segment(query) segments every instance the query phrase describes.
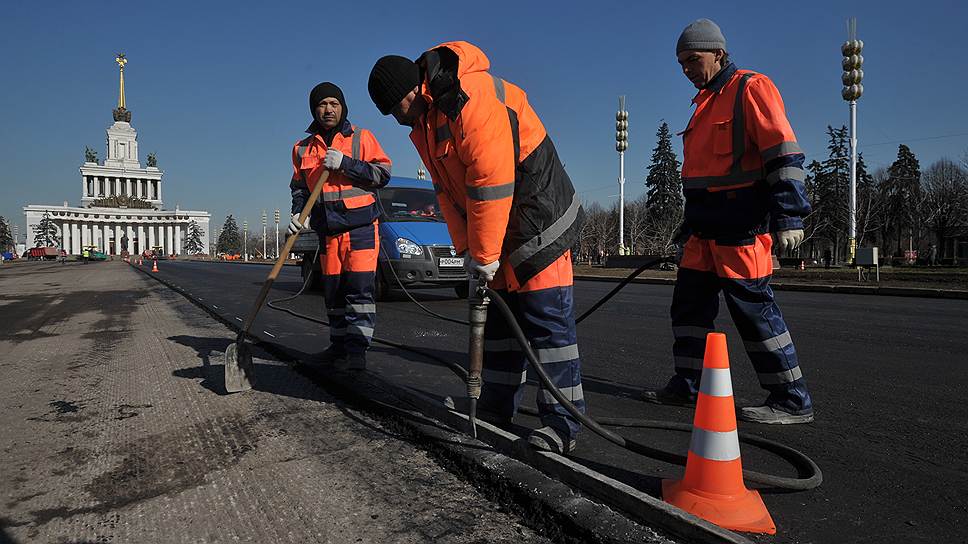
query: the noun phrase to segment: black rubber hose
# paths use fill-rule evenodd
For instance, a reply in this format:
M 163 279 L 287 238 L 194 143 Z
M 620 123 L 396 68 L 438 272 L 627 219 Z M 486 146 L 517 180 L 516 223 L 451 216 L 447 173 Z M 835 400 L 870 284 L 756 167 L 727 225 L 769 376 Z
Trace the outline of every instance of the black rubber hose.
M 686 457 L 681 455 L 654 448 L 622 436 L 605 428 L 600 424 L 579 411 L 574 405 L 570 403 L 554 385 L 538 360 L 513 313 L 499 294 L 490 288 L 485 288 L 493 304 L 499 309 L 543 385 L 562 406 L 575 418 L 595 433 L 612 442 L 631 451 L 659 460 L 685 466 Z M 743 476 L 748 481 L 779 488 L 795 490 L 806 490 L 815 488 L 822 483 L 822 474 L 818 466 L 808 457 L 799 451 L 774 441 L 743 434 L 740 438 L 745 442 L 761 447 L 778 455 L 792 464 L 801 476 L 800 478 L 781 477 L 744 469 Z M 655 428 L 679 430 L 693 430 L 686 424 L 667 422 L 650 422 Z M 622 421 L 627 424 L 633 420 Z M 640 423 L 636 426 L 646 426 Z

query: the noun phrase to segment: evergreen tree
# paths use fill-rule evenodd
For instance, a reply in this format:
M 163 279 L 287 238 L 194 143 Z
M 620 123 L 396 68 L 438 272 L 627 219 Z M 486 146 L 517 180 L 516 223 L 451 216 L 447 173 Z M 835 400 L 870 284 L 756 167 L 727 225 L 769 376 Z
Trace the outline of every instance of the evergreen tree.
M 236 254 L 241 254 L 242 248 L 242 236 L 241 231 L 233 216 L 229 214 L 220 232 L 216 246 L 217 253 Z
M 902 241 L 906 234 L 915 239 L 919 238 L 920 221 L 922 196 L 921 185 L 921 172 L 918 160 L 908 146 L 901 144 L 898 149 L 897 158 L 888 170 L 888 178 L 884 193 L 887 219 L 895 237 L 897 253 L 901 253 Z
M 59 245 L 59 241 L 58 230 L 54 222 L 50 217 L 49 212 L 45 212 L 40 221 L 34 228 L 35 247 L 47 247 Z
M 656 134 L 658 145 L 654 148 L 645 183 L 647 190 L 647 208 L 654 217 L 667 217 L 671 215 L 675 216 L 681 214 L 683 203 L 681 176 L 680 168 L 681 164 L 672 148 L 671 141 L 671 133 L 667 123 L 662 122 Z
M 15 246 L 15 242 L 13 238 L 9 224 L 4 216 L 0 216 L 0 252 L 6 252 Z
M 187 235 L 184 245 L 185 252 L 191 255 L 202 252 L 204 245 L 202 239 L 204 232 L 193 218 L 188 224 Z
M 683 199 L 680 168 L 681 164 L 672 148 L 670 131 L 667 123 L 662 122 L 657 131 L 657 144 L 654 148 L 645 183 L 647 189 L 645 218 L 647 223 L 647 232 L 643 241 L 647 251 L 655 253 L 666 253 L 669 248 L 681 222 L 683 210 Z

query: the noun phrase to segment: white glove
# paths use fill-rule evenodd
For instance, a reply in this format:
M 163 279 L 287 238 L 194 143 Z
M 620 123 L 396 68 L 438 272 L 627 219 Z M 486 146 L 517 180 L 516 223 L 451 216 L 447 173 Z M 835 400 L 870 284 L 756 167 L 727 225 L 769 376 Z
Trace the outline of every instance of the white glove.
M 299 222 L 299 214 L 292 214 L 290 224 L 287 229 L 288 235 L 292 236 L 299 233 L 305 226 Z
M 794 229 L 790 230 L 779 231 L 774 234 L 776 241 L 778 255 L 790 250 L 796 249 L 803 240 L 804 232 L 802 229 Z
M 501 262 L 497 260 L 487 264 L 482 264 L 472 258 L 465 258 L 465 267 L 469 275 L 473 278 L 482 278 L 486 281 L 489 282 L 493 280 Z
M 323 163 L 326 169 L 335 171 L 340 169 L 344 155 L 342 152 L 334 149 L 329 149 L 324 156 Z

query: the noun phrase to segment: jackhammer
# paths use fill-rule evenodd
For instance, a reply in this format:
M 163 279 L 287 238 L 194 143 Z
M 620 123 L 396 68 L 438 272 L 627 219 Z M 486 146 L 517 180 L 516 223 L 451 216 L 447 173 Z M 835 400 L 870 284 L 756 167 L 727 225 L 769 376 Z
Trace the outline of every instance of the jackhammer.
M 469 401 L 468 416 L 472 437 L 477 438 L 476 418 L 477 408 L 477 402 L 480 397 L 482 388 L 482 375 L 484 351 L 484 331 L 490 299 L 487 293 L 487 283 L 483 278 L 479 278 L 476 287 L 469 295 L 469 363 L 467 375 L 465 380 Z

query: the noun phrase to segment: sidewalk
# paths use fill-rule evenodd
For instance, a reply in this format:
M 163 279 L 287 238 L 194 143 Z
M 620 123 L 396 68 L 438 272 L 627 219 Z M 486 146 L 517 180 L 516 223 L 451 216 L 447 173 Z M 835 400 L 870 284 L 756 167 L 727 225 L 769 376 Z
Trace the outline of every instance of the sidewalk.
M 437 464 L 426 452 L 403 440 L 376 421 L 343 405 L 282 364 L 259 360 L 260 389 L 226 397 L 215 392 L 222 370 L 218 356 L 233 339 L 231 333 L 177 294 L 120 263 L 38 264 L 0 270 L 0 428 L 0 502 L 5 506 L 0 522 L 0 542 L 420 542 L 549 542 L 518 519 Z

